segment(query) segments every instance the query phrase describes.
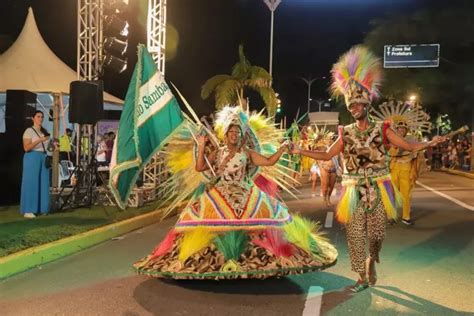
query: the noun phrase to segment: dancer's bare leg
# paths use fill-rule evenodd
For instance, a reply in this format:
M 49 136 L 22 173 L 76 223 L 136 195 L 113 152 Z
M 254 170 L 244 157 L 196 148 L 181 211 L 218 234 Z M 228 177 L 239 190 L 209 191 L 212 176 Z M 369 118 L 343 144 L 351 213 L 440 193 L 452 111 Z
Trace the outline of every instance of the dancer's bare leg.
M 320 173 L 321 171 L 321 188 L 325 203 L 328 207 L 330 205 L 328 201 L 329 183 L 329 172 L 326 170 L 322 168 L 321 167 Z
M 336 183 L 337 177 L 336 173 L 335 172 L 331 172 L 330 174 L 329 172 L 329 179 L 327 201 L 328 205 L 332 205 L 331 201 L 330 201 L 332 193 L 334 189 Z
M 312 190 L 311 190 L 313 198 L 316 194 L 317 184 L 317 180 L 318 178 L 317 173 L 313 173 L 315 172 L 311 173 L 312 183 Z

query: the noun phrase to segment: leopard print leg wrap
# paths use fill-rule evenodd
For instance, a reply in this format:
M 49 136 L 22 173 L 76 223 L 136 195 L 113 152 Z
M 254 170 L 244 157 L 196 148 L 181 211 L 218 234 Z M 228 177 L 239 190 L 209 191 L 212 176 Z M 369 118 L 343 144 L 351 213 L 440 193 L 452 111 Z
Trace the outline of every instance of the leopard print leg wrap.
M 352 270 L 358 273 L 365 273 L 366 247 L 366 223 L 367 215 L 363 208 L 357 208 L 349 221 L 346 225 L 346 234 Z
M 346 225 L 346 233 L 352 270 L 355 272 L 365 274 L 366 272 L 366 262 L 367 258 L 366 251 L 367 238 L 369 241 L 369 253 L 371 258 L 377 261 L 379 260 L 379 254 L 385 234 L 386 214 L 382 202 L 370 213 L 368 213 L 360 206 L 353 214 L 350 220 Z
M 387 219 L 385 210 L 383 204 L 379 203 L 375 210 L 367 215 L 367 233 L 369 241 L 369 253 L 371 258 L 377 262 L 379 261 L 379 255 L 385 235 L 385 230 Z

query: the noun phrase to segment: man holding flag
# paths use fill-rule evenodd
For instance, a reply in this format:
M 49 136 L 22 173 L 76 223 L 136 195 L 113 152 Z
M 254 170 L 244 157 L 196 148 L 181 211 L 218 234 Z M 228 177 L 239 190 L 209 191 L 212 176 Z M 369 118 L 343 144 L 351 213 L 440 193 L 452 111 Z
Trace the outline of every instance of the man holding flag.
M 140 44 L 138 48 L 138 60 L 127 91 L 125 102 L 120 121 L 116 142 L 112 155 L 110 174 L 110 188 L 120 208 L 125 208 L 130 193 L 142 169 L 161 148 L 172 134 L 183 122 L 183 117 L 176 99 L 171 92 L 162 75 L 158 70 L 154 61 L 144 45 Z

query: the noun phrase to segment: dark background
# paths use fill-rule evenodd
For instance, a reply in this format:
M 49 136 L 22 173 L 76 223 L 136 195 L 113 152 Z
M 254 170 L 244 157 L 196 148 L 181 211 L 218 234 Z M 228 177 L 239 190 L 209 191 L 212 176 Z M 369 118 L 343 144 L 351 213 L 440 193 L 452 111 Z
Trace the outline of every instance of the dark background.
M 409 0 L 378 1 L 374 0 L 283 0 L 275 13 L 273 72 L 275 89 L 281 96 L 284 114 L 292 118 L 300 105 L 303 112 L 306 108 L 307 85 L 298 77 L 319 76 L 329 77 L 329 70 L 338 57 L 353 45 L 363 42 L 365 36 L 372 29 L 371 20 L 397 15 L 409 14 L 418 10 L 445 6 L 447 1 Z M 221 73 L 230 73 L 232 65 L 236 62 L 238 45 L 244 44 L 247 57 L 253 64 L 268 68 L 269 48 L 270 12 L 262 0 L 169 0 L 167 7 L 167 23 L 176 29 L 179 39 L 168 31 L 168 39 L 178 43 L 176 54 L 166 65 L 166 78 L 176 84 L 199 115 L 213 111 L 213 99 L 200 100 L 200 87 L 211 76 Z M 2 0 L 0 7 L 0 50 L 4 50 L 13 42 L 23 26 L 28 6 L 33 6 L 39 29 L 46 42 L 57 55 L 72 68 L 76 69 L 76 22 L 77 3 L 72 0 Z M 130 0 L 128 18 L 130 29 L 128 54 L 129 68 L 121 75 L 107 75 L 105 86 L 107 91 L 123 99 L 136 59 L 136 46 L 138 42 L 146 43 L 145 14 L 147 0 Z M 319 80 L 312 85 L 312 99 L 327 98 L 328 81 Z M 260 108 L 262 100 L 252 95 L 251 106 Z M 318 109 L 315 102 L 311 109 Z

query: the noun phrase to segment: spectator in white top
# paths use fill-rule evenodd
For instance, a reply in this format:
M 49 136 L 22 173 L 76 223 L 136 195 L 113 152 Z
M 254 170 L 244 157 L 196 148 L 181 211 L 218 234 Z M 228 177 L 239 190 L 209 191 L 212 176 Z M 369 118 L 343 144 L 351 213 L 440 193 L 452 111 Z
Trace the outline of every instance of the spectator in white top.
M 105 136 L 98 136 L 97 143 L 97 145 L 96 160 L 99 166 L 104 166 L 108 164 L 107 161 L 107 154 L 108 148 L 106 143 L 107 139 L 107 134 L 103 135 Z
M 24 217 L 29 218 L 34 218 L 36 214 L 47 214 L 49 211 L 49 192 L 50 178 L 49 167 L 45 163 L 49 138 L 49 133 L 42 126 L 44 116 L 41 111 L 36 111 L 32 118 L 33 126 L 26 129 L 23 135 L 23 147 L 25 152 L 23 160 L 23 167 L 21 191 L 20 210 Z

